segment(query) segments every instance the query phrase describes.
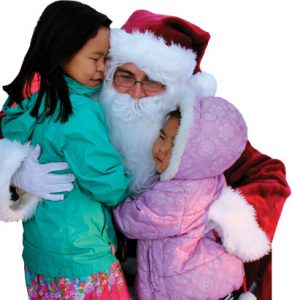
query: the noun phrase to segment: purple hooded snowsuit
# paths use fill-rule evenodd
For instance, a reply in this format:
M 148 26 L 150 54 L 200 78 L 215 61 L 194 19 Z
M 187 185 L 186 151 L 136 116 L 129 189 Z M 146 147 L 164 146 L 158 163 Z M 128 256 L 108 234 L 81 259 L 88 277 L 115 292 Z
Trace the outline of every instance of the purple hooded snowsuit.
M 136 199 L 127 199 L 114 210 L 114 216 L 118 226 L 123 233 L 130 238 L 138 239 L 137 257 L 138 261 L 138 274 L 136 280 L 136 293 L 141 300 L 156 299 L 172 299 L 176 300 L 199 299 L 218 299 L 241 287 L 244 275 L 243 264 L 238 258 L 227 253 L 221 244 L 216 241 L 211 232 L 206 234 L 208 222 L 208 209 L 226 186 L 223 172 L 236 161 L 245 147 L 247 138 L 247 131 L 245 123 L 241 115 L 235 107 L 223 99 L 214 97 L 195 100 L 195 104 L 185 103 L 180 107 L 181 119 L 169 166 L 160 177 L 160 181 Z

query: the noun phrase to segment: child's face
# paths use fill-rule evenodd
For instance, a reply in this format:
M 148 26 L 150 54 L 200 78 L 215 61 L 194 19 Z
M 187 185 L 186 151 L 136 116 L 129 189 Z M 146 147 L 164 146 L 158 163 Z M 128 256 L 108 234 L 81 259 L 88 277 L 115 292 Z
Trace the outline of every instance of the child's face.
M 109 47 L 109 30 L 105 27 L 101 27 L 98 31 L 97 35 L 89 40 L 63 67 L 64 72 L 70 77 L 82 84 L 88 87 L 94 87 L 100 83 L 103 79 L 104 72 L 105 66 L 105 58 L 107 54 Z
M 171 116 L 165 123 L 163 129 L 160 130 L 160 134 L 157 138 L 153 145 L 152 150 L 152 155 L 155 163 L 156 169 L 156 171 L 160 174 L 165 171 L 169 164 L 170 158 L 171 158 L 172 150 L 174 144 L 174 140 L 179 126 L 179 118 L 176 116 Z

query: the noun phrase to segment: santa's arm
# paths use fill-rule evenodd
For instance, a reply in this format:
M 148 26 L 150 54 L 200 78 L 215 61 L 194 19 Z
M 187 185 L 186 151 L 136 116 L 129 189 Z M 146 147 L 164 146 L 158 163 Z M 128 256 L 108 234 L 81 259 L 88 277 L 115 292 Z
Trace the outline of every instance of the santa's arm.
M 36 147 L 34 149 L 28 143 L 22 144 L 17 141 L 12 141 L 2 136 L 1 121 L 5 115 L 1 110 L 0 115 L 0 221 L 16 221 L 20 219 L 24 221 L 32 217 L 39 202 L 41 197 L 50 200 L 62 200 L 64 196 L 60 194 L 54 194 L 60 192 L 71 191 L 73 187 L 74 176 L 71 174 L 53 174 L 52 171 L 64 170 L 70 167 L 65 163 L 57 163 L 39 164 L 38 159 L 40 148 Z
M 33 215 L 36 206 L 40 200 L 39 198 L 44 198 L 48 200 L 62 200 L 64 196 L 61 194 L 54 194 L 60 192 L 71 191 L 74 187 L 72 183 L 75 179 L 72 174 L 51 174 L 52 171 L 66 170 L 69 167 L 67 163 L 53 163 L 41 164 L 37 161 L 40 150 L 38 146 L 34 148 L 27 143 L 23 144 L 17 141 L 11 141 L 6 138 L 0 139 L 0 220 L 5 221 L 15 221 L 20 219 L 25 220 L 29 218 Z M 17 201 L 12 201 L 13 199 L 10 189 L 11 184 L 20 190 L 27 192 L 32 195 L 27 194 Z M 28 199 L 32 198 L 33 205 Z
M 241 195 L 248 203 L 252 205 L 255 210 L 256 218 L 259 225 L 266 234 L 271 242 L 272 241 L 285 201 L 291 192 L 288 184 L 286 180 L 285 167 L 283 163 L 279 160 L 270 158 L 270 157 L 261 153 L 251 146 L 252 145 L 248 142 L 245 150 L 235 164 L 225 172 L 225 175 L 228 185 L 232 186 L 235 190 L 239 191 Z
M 215 224 L 215 229 L 221 238 L 222 243 L 227 252 L 240 258 L 242 261 L 247 262 L 257 260 L 270 252 L 270 243 L 268 237 L 259 226 L 256 220 L 254 208 L 249 204 L 239 192 L 234 190 L 230 187 L 224 187 L 221 193 L 215 202 L 211 206 L 208 213 L 208 216 L 210 223 Z
M 214 204 L 210 207 L 209 214 L 209 220 L 219 225 L 218 230 L 221 236 L 223 244 L 227 251 L 239 257 L 245 262 L 257 260 L 269 252 L 270 246 L 285 200 L 290 195 L 290 190 L 285 178 L 285 169 L 283 163 L 278 160 L 274 159 L 262 154 L 256 150 L 248 143 L 245 150 L 237 162 L 225 173 L 227 182 L 234 187 L 225 188 Z

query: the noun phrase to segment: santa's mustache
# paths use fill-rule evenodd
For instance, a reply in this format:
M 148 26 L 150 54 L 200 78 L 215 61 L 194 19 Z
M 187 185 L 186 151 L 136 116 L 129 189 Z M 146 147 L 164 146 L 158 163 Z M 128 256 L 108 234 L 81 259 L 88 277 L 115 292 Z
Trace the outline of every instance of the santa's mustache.
M 101 94 L 100 98 L 102 104 L 106 106 L 110 106 L 111 116 L 126 121 L 130 122 L 135 121 L 143 117 L 152 117 L 157 118 L 157 114 L 162 115 L 164 111 L 166 105 L 163 103 L 167 97 L 167 92 L 154 96 L 149 97 L 145 97 L 141 99 L 136 99 L 132 98 L 129 94 L 125 93 L 126 94 L 118 93 L 112 86 L 105 86 Z

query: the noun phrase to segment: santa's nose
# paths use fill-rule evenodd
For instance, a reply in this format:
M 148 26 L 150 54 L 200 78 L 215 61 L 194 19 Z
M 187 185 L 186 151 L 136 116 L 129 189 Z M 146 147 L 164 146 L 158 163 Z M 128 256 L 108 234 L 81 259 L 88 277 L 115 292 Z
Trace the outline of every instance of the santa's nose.
M 146 96 L 145 92 L 142 87 L 141 82 L 137 82 L 139 81 L 135 82 L 134 86 L 130 89 L 129 94 L 131 97 L 137 100 L 138 100 Z

